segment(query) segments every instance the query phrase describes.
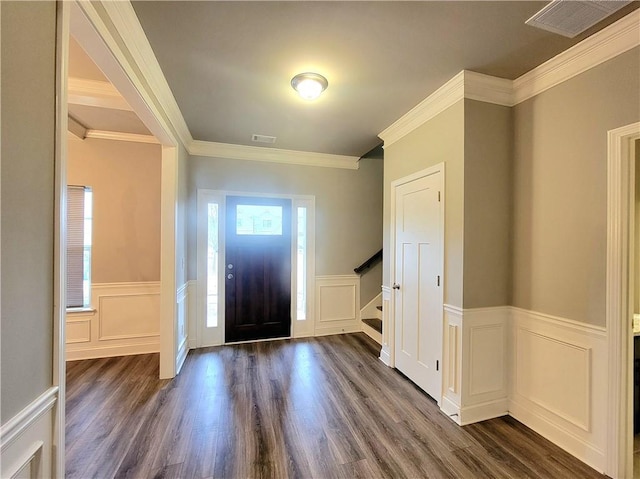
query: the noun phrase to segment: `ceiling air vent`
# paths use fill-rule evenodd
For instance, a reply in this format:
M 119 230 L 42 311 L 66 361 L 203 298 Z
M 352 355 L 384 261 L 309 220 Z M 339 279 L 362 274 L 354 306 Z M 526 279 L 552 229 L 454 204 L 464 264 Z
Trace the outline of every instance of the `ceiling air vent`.
M 252 141 L 254 142 L 270 144 L 274 144 L 276 140 L 276 137 L 263 135 L 256 134 L 252 134 Z
M 571 38 L 576 36 L 607 17 L 631 2 L 629 0 L 554 0 L 525 22 L 528 25 L 539 28 Z

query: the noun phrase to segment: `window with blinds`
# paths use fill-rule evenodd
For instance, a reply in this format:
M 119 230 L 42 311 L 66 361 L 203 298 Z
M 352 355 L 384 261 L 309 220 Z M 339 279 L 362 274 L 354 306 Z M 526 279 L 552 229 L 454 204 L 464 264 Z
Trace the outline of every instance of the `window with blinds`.
M 78 186 L 67 186 L 67 193 L 67 308 L 90 307 L 91 254 L 92 201 L 92 193 L 90 187 Z

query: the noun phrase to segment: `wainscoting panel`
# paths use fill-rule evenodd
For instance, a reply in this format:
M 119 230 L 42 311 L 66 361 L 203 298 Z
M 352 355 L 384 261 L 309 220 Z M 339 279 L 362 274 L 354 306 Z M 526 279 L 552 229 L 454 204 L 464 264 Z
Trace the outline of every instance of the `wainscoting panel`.
M 334 276 L 316 276 L 316 310 L 315 335 L 335 334 L 345 332 L 360 331 L 360 306 L 359 302 L 360 292 L 360 278 L 356 275 L 338 275 Z
M 195 349 L 197 346 L 197 280 L 189 280 L 187 283 L 187 325 L 188 347 L 190 349 Z
M 392 291 L 390 287 L 382 285 L 382 346 L 380 358 L 387 366 L 394 367 L 394 354 L 393 350 L 394 340 L 394 321 L 392 313 L 394 305 L 392 303 Z
M 42 479 L 52 477 L 53 451 L 53 438 L 54 408 L 57 401 L 58 387 L 51 387 L 14 417 L 8 420 L 0 429 L 0 478 Z
M 74 314 L 72 318 L 68 317 L 66 321 L 66 344 L 81 343 L 86 343 L 91 341 L 91 319 L 94 313 L 79 313 L 78 315 Z
M 67 360 L 72 360 L 147 353 L 159 351 L 160 282 L 142 282 L 140 283 L 109 283 L 92 285 L 92 304 L 96 309 L 92 311 L 67 314 L 66 325 Z
M 185 360 L 189 350 L 188 339 L 188 282 L 178 288 L 176 295 L 177 299 L 176 311 L 177 313 L 177 331 L 178 351 L 176 363 L 176 372 L 179 372 Z
M 462 363 L 462 325 L 463 313 L 462 309 L 449 305 L 444 305 L 443 370 L 443 396 L 441 404 L 442 410 L 454 420 L 459 423 L 459 417 L 461 405 Z
M 511 307 L 512 325 L 510 333 L 512 344 L 510 378 L 510 414 L 601 472 L 605 468 L 607 400 L 607 340 L 605 329 L 564 319 Z

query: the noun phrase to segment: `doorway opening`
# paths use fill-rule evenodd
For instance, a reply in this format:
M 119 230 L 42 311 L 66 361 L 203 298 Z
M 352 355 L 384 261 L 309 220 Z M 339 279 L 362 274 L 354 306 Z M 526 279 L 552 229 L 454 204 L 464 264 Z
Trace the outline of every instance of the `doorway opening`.
M 312 336 L 314 329 L 313 293 L 315 286 L 315 200 L 313 196 L 260 194 L 254 193 L 207 190 L 199 190 L 197 204 L 197 317 L 190 334 L 195 340 L 191 347 L 206 347 L 226 343 L 278 338 Z
M 607 460 L 607 474 L 613 477 L 633 477 L 633 397 L 634 383 L 633 318 L 638 285 L 635 276 L 635 264 L 639 261 L 634 247 L 637 227 L 635 217 L 635 185 L 637 146 L 640 139 L 640 122 L 608 132 L 608 143 L 607 285 L 606 304 L 609 362 L 609 420 Z

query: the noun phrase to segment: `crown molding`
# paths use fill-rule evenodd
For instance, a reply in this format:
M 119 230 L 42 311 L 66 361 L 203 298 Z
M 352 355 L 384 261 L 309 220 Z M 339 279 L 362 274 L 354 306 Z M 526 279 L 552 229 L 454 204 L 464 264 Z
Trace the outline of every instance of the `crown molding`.
M 513 106 L 513 89 L 511 80 L 494 77 L 467 70 L 463 70 L 390 126 L 378 135 L 384 142 L 385 148 L 392 144 L 462 99 L 466 98 L 506 106 Z
M 621 19 L 563 52 L 513 81 L 514 91 L 514 104 L 520 103 L 547 90 L 631 49 L 640 45 L 640 10 L 635 10 Z
M 464 90 L 464 70 L 447 82 L 412 109 L 397 120 L 378 135 L 384 141 L 384 148 L 389 146 L 451 106 L 463 98 Z
M 129 133 L 97 130 L 92 130 L 90 129 L 86 131 L 85 138 L 121 141 L 134 142 L 138 143 L 159 144 L 159 142 L 153 135 L 146 135 Z
M 188 147 L 188 154 L 198 156 L 255 161 L 323 167 L 339 168 L 355 170 L 359 169 L 359 157 L 328 154 L 262 147 L 248 146 L 193 140 Z
M 464 98 L 471 99 L 503 106 L 514 106 L 514 100 L 513 81 L 508 79 L 501 78 L 466 70 L 464 72 Z
M 466 98 L 506 106 L 513 106 L 543 92 L 635 47 L 640 46 L 640 10 L 635 10 L 618 21 L 554 57 L 515 80 L 504 79 L 465 70 L 459 73 L 378 135 L 384 142 L 386 148 L 460 100 Z
M 132 56 L 157 99 L 158 104 L 167 116 L 169 121 L 185 147 L 189 145 L 193 140 L 187 125 L 154 53 L 147 37 L 131 4 L 130 1 L 117 2 L 109 1 L 102 1 L 105 10 L 127 46 Z
M 132 111 L 133 109 L 114 86 L 109 82 L 76 78 L 68 77 L 68 103 L 78 105 L 97 107 L 128 111 Z

